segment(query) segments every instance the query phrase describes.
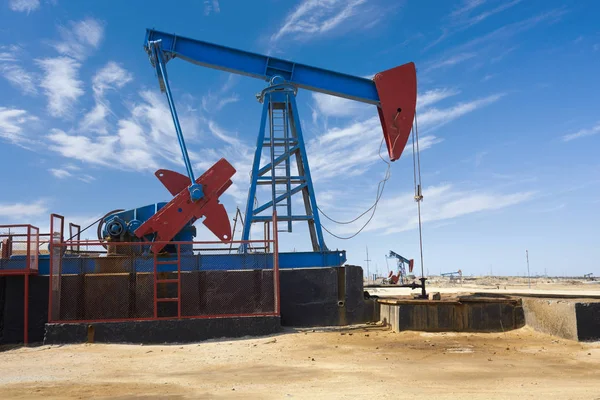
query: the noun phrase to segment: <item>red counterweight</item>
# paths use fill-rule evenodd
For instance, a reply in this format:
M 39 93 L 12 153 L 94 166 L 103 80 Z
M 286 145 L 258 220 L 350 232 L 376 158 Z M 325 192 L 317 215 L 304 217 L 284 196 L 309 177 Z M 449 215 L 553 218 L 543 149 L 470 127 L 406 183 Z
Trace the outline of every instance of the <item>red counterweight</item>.
M 394 161 L 400 158 L 410 135 L 415 114 L 417 99 L 417 84 L 415 64 L 411 62 L 382 72 L 375 75 L 373 79 L 380 99 L 380 104 L 378 111 L 390 159 Z
M 171 201 L 145 222 L 135 231 L 135 235 L 140 238 L 153 233 L 155 234 L 154 242 L 170 242 L 180 230 L 188 223 L 204 217 L 203 224 L 223 242 L 231 242 L 231 227 L 228 215 L 223 205 L 219 203 L 219 198 L 232 183 L 231 178 L 237 170 L 225 159 L 221 159 L 195 181 L 202 185 L 204 197 L 196 202 L 192 202 L 188 188 L 191 183 L 189 178 L 176 172 L 168 170 L 158 170 L 155 174 L 158 178 L 174 197 Z M 166 243 L 156 243 L 151 245 L 151 250 L 155 253 L 161 252 Z

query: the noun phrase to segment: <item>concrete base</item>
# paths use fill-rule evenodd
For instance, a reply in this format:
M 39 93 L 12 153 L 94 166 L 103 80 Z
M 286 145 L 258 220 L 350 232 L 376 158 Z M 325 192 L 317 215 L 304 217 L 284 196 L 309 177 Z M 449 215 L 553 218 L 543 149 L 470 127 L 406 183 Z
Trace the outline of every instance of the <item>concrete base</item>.
M 107 343 L 142 343 L 149 344 L 172 343 L 186 343 L 225 337 L 229 338 L 247 336 L 258 336 L 272 334 L 281 331 L 280 317 L 232 317 L 230 318 L 195 319 L 174 319 L 128 322 L 104 322 L 86 323 L 46 324 L 45 344 L 84 343 L 100 342 Z
M 392 330 L 397 332 L 408 330 L 435 332 L 449 331 L 462 332 L 498 332 L 520 328 L 524 325 L 523 311 L 520 300 L 514 299 L 492 299 L 464 297 L 453 300 L 443 300 L 439 301 L 429 300 L 379 300 L 380 308 L 380 320 L 391 326 Z
M 379 317 L 379 306 L 375 300 L 365 300 L 363 286 L 363 269 L 358 266 L 345 266 L 336 268 L 313 268 L 280 270 L 281 300 L 281 318 L 283 326 L 299 327 L 328 326 L 339 326 L 377 321 Z
M 281 300 L 281 325 L 299 327 L 343 325 L 362 323 L 379 320 L 379 307 L 375 300 L 364 300 L 362 268 L 357 266 L 292 269 L 280 270 Z M 63 276 L 61 312 L 61 318 L 82 320 L 108 318 L 147 318 L 153 316 L 152 301 L 153 287 L 150 274 L 139 274 L 133 284 L 127 275 L 115 276 L 94 276 L 84 280 L 83 275 Z M 186 301 L 182 302 L 182 313 L 186 316 L 222 313 L 252 313 L 260 311 L 269 312 L 275 306 L 258 295 L 269 292 L 264 286 L 273 281 L 269 271 L 241 271 L 235 274 L 236 280 L 224 280 L 224 271 L 205 271 L 183 274 L 182 279 L 182 293 Z M 23 338 L 23 276 L 9 276 L 0 278 L 0 343 L 21 343 Z M 57 324 L 50 324 L 46 327 L 48 307 L 48 276 L 32 276 L 30 282 L 29 337 L 31 342 L 41 342 L 44 338 L 45 328 L 49 327 L 51 339 Z M 105 292 L 111 288 L 129 287 L 134 289 L 135 296 L 116 297 L 106 301 Z M 79 331 L 83 325 L 69 324 L 63 329 L 76 330 L 79 340 L 86 335 Z M 239 292 L 238 287 L 248 287 L 247 292 Z M 258 304 L 265 309 L 257 308 Z
M 0 344 L 7 344 L 22 343 L 24 331 L 24 276 L 5 276 L 0 278 Z M 48 311 L 48 292 L 49 276 L 30 275 L 29 280 L 29 307 L 28 330 L 29 341 L 32 343 L 37 342 L 42 342 L 44 335 L 44 326 L 47 321 Z
M 524 298 L 522 299 L 526 324 L 539 331 L 560 337 L 572 340 L 585 341 L 596 341 L 600 340 L 600 301 L 578 300 L 564 300 L 540 298 Z

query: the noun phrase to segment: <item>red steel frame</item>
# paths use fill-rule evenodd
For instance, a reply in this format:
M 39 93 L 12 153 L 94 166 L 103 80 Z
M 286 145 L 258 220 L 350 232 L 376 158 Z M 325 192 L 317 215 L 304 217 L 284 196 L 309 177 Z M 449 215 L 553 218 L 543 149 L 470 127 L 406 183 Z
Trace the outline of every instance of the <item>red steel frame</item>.
M 214 315 L 184 316 L 181 315 L 181 268 L 180 245 L 187 245 L 201 244 L 208 245 L 223 245 L 223 242 L 217 241 L 206 241 L 164 242 L 156 241 L 152 243 L 159 244 L 177 244 L 177 279 L 158 279 L 157 264 L 173 264 L 175 260 L 163 261 L 159 261 L 155 253 L 154 258 L 154 316 L 143 318 L 124 318 L 89 320 L 66 320 L 52 319 L 51 308 L 52 310 L 52 274 L 54 258 L 52 257 L 55 246 L 60 248 L 74 244 L 69 242 L 50 243 L 50 281 L 48 322 L 57 323 L 78 323 L 111 322 L 146 321 L 172 319 L 204 319 L 236 317 L 279 316 L 281 308 L 280 297 L 279 257 L 278 248 L 278 233 L 274 229 L 273 238 L 268 241 L 273 244 L 273 263 L 274 287 L 275 299 L 273 312 L 263 313 L 212 314 Z M 162 301 L 178 301 L 178 317 L 158 317 L 157 310 L 157 304 Z M 175 283 L 176 281 L 178 285 L 178 298 L 157 298 L 157 285 L 160 283 Z M 265 239 L 260 240 L 236 241 L 231 241 L 225 244 L 265 244 Z M 112 242 L 111 245 L 124 246 L 139 246 L 145 242 Z M 92 245 L 102 245 L 104 242 L 89 240 L 78 241 L 77 246 Z M 273 226 L 277 226 L 277 216 L 275 212 L 273 215 Z M 52 216 L 62 218 L 61 216 L 54 214 Z M 51 222 L 51 233 L 53 227 Z M 59 267 L 59 277 L 61 272 Z
M 37 274 L 39 267 L 39 228 L 29 224 L 17 224 L 15 225 L 0 225 L 0 229 L 21 228 L 27 228 L 27 234 L 11 234 L 10 236 L 16 237 L 23 236 L 27 237 L 25 241 L 19 241 L 16 243 L 26 243 L 27 248 L 26 253 L 26 264 L 25 269 L 20 269 L 0 270 L 0 276 L 9 276 L 24 275 L 24 324 L 23 341 L 24 345 L 28 345 L 29 311 L 29 276 L 32 274 Z M 34 254 L 32 254 L 32 234 L 35 238 L 35 243 Z
M 69 223 L 69 241 L 72 241 L 74 238 L 77 243 L 81 240 L 81 233 L 80 235 L 81 230 L 81 226 L 73 223 Z M 75 246 L 71 244 L 71 251 L 79 251 L 80 249 L 79 247 L 75 248 Z
M 158 279 L 158 265 L 163 264 L 173 264 L 173 261 L 158 261 L 156 252 L 154 255 L 154 318 L 158 320 L 158 302 L 178 302 L 178 311 L 177 318 L 181 318 L 181 257 L 180 248 L 181 244 L 177 242 L 177 279 Z M 170 283 L 177 283 L 177 298 L 158 298 L 158 284 L 167 284 Z
M 50 219 L 49 257 L 49 292 L 48 315 L 48 321 L 52 321 L 53 292 L 53 283 L 54 261 L 54 254 L 55 248 L 58 245 L 63 246 L 64 218 L 64 217 L 60 215 L 56 214 L 51 214 Z M 54 222 L 55 218 L 60 220 L 59 242 L 55 244 L 54 229 Z M 60 280 L 61 266 L 58 266 L 58 284 L 60 284 Z M 60 287 L 58 291 L 60 294 Z M 60 246 L 59 249 L 63 249 Z

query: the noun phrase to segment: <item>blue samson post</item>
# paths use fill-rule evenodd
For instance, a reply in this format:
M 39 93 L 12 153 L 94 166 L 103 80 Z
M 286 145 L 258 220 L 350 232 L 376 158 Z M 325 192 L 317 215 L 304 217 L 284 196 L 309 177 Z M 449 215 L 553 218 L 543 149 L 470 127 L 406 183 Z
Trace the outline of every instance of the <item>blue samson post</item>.
M 372 80 L 232 48 L 149 29 L 146 33 L 145 47 L 154 65 L 178 58 L 202 66 L 257 78 L 269 82 L 269 86 L 256 97 L 264 104 L 253 167 L 242 240 L 249 240 L 251 224 L 270 220 L 270 210 L 276 209 L 279 221 L 285 226 L 272 229 L 291 231 L 293 221 L 307 221 L 314 251 L 326 251 L 303 138 L 295 100 L 297 89 L 301 88 L 375 105 L 379 115 L 390 159 L 394 161 L 400 157 L 410 134 L 416 106 L 416 70 L 412 62 L 376 74 Z M 253 207 L 258 185 L 269 185 L 271 199 L 257 207 Z M 299 193 L 303 196 L 304 212 L 299 214 L 292 212 L 292 196 Z M 269 162 L 261 167 L 261 156 L 265 147 L 269 148 Z M 160 79 L 166 79 L 166 70 L 156 69 Z M 155 54 L 160 49 L 160 57 Z
M 313 250 L 315 252 L 327 250 L 324 241 L 307 156 L 295 101 L 296 88 L 277 76 L 272 78 L 270 86 L 261 92 L 258 98 L 263 104 L 263 111 L 252 171 L 243 232 L 243 240 L 249 239 L 252 222 L 270 221 L 273 208 L 277 210 L 278 226 L 273 230 L 292 232 L 292 221 L 307 221 Z M 253 207 L 258 185 L 269 185 L 271 200 L 257 207 Z M 295 213 L 292 209 L 292 197 L 298 193 L 303 196 L 304 213 Z M 269 148 L 269 160 L 265 166 L 260 165 L 264 147 Z M 296 174 L 292 176 L 292 164 L 295 158 Z

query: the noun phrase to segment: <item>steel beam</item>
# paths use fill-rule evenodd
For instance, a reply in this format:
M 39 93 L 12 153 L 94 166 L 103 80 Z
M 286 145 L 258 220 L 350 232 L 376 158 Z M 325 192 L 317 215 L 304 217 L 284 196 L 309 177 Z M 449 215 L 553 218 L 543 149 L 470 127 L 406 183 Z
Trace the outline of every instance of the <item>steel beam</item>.
M 162 49 L 166 54 L 166 61 L 176 57 L 201 66 L 230 72 L 270 81 L 275 76 L 280 76 L 297 87 L 341 97 L 379 106 L 380 101 L 376 86 L 372 80 L 336 72 L 303 64 L 211 43 L 184 37 L 169 33 L 148 29 L 146 33 L 145 47 L 150 42 L 160 40 Z

